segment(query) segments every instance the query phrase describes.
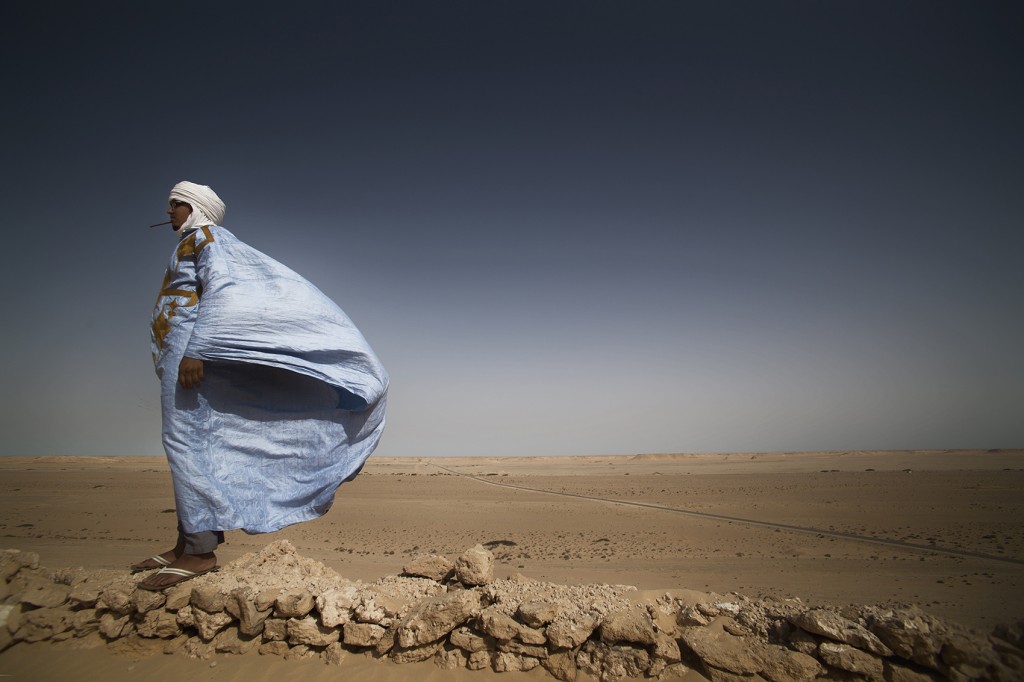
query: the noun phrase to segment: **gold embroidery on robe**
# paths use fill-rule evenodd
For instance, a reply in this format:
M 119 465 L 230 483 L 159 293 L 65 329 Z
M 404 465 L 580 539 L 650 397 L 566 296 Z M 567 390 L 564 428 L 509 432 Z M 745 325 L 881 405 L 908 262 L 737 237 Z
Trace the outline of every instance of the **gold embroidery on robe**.
M 170 319 L 179 307 L 192 307 L 199 303 L 200 290 L 194 291 L 182 289 L 173 289 L 167 288 L 171 281 L 172 274 L 169 269 L 166 273 L 157 298 L 157 303 L 164 297 L 183 297 L 187 299 L 183 304 L 173 300 L 168 303 L 157 317 L 152 324 L 152 331 L 158 349 L 162 349 L 164 339 L 171 329 Z M 204 237 L 204 241 L 197 243 L 198 230 L 192 233 L 182 240 L 175 252 L 179 260 L 193 256 L 197 256 L 208 244 L 215 241 L 214 236 L 208 226 L 201 226 L 201 230 Z M 202 285 L 197 284 L 197 289 Z

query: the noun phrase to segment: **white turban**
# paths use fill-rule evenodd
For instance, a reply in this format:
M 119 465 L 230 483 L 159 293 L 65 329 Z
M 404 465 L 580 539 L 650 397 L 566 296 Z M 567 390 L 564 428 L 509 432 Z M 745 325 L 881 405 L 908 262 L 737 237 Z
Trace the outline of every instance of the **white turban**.
M 223 220 L 226 208 L 224 203 L 219 197 L 209 186 L 196 184 L 188 181 L 183 181 L 175 185 L 169 196 L 169 200 L 177 200 L 189 204 L 193 210 L 189 218 L 177 232 L 183 232 L 202 225 L 220 225 Z

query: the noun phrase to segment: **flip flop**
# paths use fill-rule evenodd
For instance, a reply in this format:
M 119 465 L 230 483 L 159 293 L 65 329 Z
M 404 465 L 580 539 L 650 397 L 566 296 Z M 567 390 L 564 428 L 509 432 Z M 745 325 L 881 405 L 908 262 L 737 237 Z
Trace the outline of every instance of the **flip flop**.
M 139 563 L 131 566 L 131 574 L 134 574 L 159 568 L 169 566 L 172 562 L 159 555 L 155 555 Z M 139 564 L 146 562 L 144 561 L 152 561 L 160 565 L 157 566 L 144 567 Z
M 214 566 L 212 568 L 196 572 L 185 569 L 169 567 L 162 568 L 153 575 L 171 575 L 178 576 L 178 579 L 170 583 L 158 586 L 148 586 L 144 584 L 144 581 L 137 584 L 136 588 L 151 591 L 161 591 L 179 584 L 186 581 L 205 574 L 218 571 L 220 566 Z

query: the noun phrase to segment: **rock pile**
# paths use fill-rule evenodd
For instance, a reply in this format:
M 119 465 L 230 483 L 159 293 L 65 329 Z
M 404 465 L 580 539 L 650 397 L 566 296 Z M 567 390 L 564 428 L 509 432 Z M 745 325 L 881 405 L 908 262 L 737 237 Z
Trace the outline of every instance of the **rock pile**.
M 838 610 L 806 607 L 800 600 L 756 600 L 680 590 L 647 599 L 628 586 L 563 586 L 517 577 L 493 580 L 493 555 L 479 544 L 454 561 L 440 556 L 419 557 L 406 566 L 402 576 L 388 576 L 370 584 L 349 581 L 322 564 L 298 555 L 288 541 L 279 541 L 211 573 L 160 593 L 134 589 L 136 579 L 119 572 L 46 571 L 34 553 L 3 549 L 0 558 L 0 651 L 19 643 L 68 640 L 125 651 L 178 653 L 204 658 L 220 653 L 258 652 L 292 659 L 314 657 L 336 666 L 349 654 L 362 653 L 399 663 L 432 660 L 444 669 L 526 671 L 541 666 L 557 680 L 573 681 L 581 671 L 601 680 L 644 677 L 662 679 L 681 678 L 693 669 L 712 681 L 883 680 L 900 682 L 1024 679 L 1024 622 L 984 634 L 941 621 L 915 608 L 852 607 Z

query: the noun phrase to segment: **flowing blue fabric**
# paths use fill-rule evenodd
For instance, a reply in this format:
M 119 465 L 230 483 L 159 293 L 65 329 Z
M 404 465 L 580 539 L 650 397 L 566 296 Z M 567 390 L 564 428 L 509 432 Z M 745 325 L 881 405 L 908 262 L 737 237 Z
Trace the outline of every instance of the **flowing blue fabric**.
M 186 532 L 239 529 L 252 533 L 269 532 L 323 515 L 331 507 L 338 485 L 355 476 L 376 446 L 384 427 L 388 376 L 373 351 L 345 313 L 313 285 L 288 268 L 242 242 L 222 226 L 204 226 L 185 235 L 175 249 L 157 300 L 152 323 L 152 352 L 161 387 L 164 446 L 173 476 L 177 513 Z M 204 378 L 199 388 L 183 389 L 178 384 L 178 366 L 183 356 L 204 360 Z

